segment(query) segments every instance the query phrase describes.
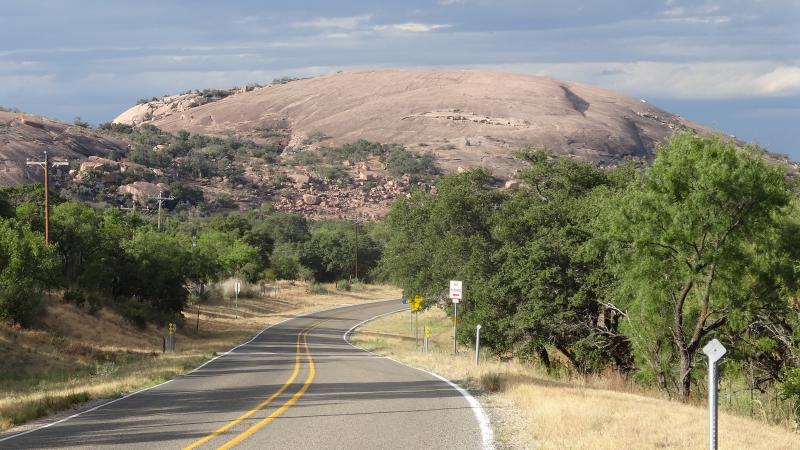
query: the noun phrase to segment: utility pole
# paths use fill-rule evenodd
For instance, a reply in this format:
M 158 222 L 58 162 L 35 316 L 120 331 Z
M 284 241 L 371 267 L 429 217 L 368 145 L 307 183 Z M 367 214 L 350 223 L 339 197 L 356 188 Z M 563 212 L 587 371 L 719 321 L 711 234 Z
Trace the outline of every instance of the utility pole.
M 158 196 L 151 196 L 150 198 L 158 201 L 158 230 L 160 233 L 162 226 L 162 204 L 164 200 L 174 200 L 174 196 L 170 195 L 169 197 L 163 197 L 163 192 L 160 188 Z
M 132 214 L 135 214 L 137 208 L 136 207 L 136 202 L 134 201 L 131 207 L 126 207 L 120 206 L 119 208 L 120 210 L 129 211 L 131 215 Z
M 52 167 L 65 166 L 69 164 L 67 161 L 53 161 L 51 164 L 47 151 L 44 151 L 44 161 L 32 161 L 26 158 L 26 165 L 36 165 L 43 167 L 44 173 L 44 222 L 45 242 L 49 244 L 49 169 L 52 164 Z

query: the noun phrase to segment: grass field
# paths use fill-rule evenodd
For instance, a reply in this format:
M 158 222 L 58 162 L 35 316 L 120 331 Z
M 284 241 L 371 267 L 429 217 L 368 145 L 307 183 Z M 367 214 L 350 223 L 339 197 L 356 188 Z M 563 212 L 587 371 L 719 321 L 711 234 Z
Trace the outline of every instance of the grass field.
M 535 367 L 514 361 L 504 362 L 490 358 L 474 367 L 474 350 L 461 347 L 459 357 L 452 356 L 452 323 L 442 310 L 434 309 L 420 315 L 420 331 L 426 322 L 431 326 L 430 353 L 424 354 L 416 349 L 410 313 L 400 313 L 384 317 L 363 326 L 352 339 L 354 343 L 369 350 L 388 355 L 411 365 L 436 372 L 480 393 L 479 398 L 490 413 L 499 449 L 695 449 L 707 447 L 707 410 L 701 406 L 684 404 L 659 398 L 656 392 L 645 391 L 616 376 L 603 376 L 566 382 L 554 379 Z M 719 449 L 800 449 L 800 436 L 784 428 L 729 414 L 721 413 L 719 420 Z
M 193 306 L 184 311 L 185 323 L 178 329 L 175 353 L 162 354 L 162 340 L 165 330 L 152 324 L 143 329 L 137 328 L 112 311 L 104 309 L 94 316 L 73 305 L 56 298 L 47 298 L 47 313 L 38 329 L 24 329 L 0 324 L 0 431 L 93 399 L 116 397 L 143 387 L 154 385 L 188 371 L 215 355 L 245 340 L 267 325 L 308 312 L 400 296 L 398 289 L 388 286 L 365 285 L 359 291 L 345 292 L 337 291 L 330 285 L 319 286 L 311 294 L 305 285 L 282 283 L 276 295 L 239 299 L 239 319 L 231 299 L 222 299 L 200 306 L 199 329 L 197 329 L 197 308 Z

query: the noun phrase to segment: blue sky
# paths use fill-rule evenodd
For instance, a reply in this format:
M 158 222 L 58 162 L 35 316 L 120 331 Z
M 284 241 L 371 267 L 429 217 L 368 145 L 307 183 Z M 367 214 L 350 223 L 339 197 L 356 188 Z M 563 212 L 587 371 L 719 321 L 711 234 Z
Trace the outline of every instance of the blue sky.
M 141 98 L 180 92 L 188 89 L 229 87 L 254 82 L 266 83 L 279 76 L 310 76 L 339 70 L 388 67 L 476 68 L 546 75 L 601 86 L 644 99 L 667 110 L 800 160 L 800 149 L 795 136 L 800 117 L 800 0 L 616 0 L 504 1 L 500 0 L 358 1 L 138 1 L 132 2 L 45 0 L 0 0 L 0 105 L 70 121 L 78 115 L 93 123 L 107 122 Z

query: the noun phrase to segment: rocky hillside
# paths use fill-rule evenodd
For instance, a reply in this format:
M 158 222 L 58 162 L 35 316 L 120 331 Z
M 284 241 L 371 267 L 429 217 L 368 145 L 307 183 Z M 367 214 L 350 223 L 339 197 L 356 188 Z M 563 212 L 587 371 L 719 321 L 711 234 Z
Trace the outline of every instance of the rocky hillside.
M 0 186 L 8 186 L 41 180 L 42 172 L 37 166 L 26 167 L 26 158 L 41 160 L 43 151 L 47 150 L 53 159 L 70 159 L 76 164 L 90 156 L 96 156 L 116 158 L 126 153 L 128 145 L 125 141 L 106 136 L 85 127 L 68 124 L 44 117 L 20 113 L 0 111 Z
M 180 96 L 165 98 L 166 103 L 146 106 L 138 105 L 117 117 L 114 122 L 130 124 L 150 123 L 167 131 L 187 130 L 191 132 L 222 136 L 230 134 L 260 142 L 278 142 L 291 150 L 309 146 L 335 146 L 363 139 L 376 142 L 401 144 L 414 152 L 431 152 L 438 166 L 446 171 L 480 166 L 489 167 L 500 177 L 511 177 L 521 163 L 512 156 L 512 151 L 525 146 L 543 147 L 555 152 L 602 164 L 612 164 L 628 156 L 650 159 L 655 145 L 678 128 L 685 127 L 700 130 L 700 126 L 634 98 L 600 88 L 536 76 L 479 71 L 443 71 L 377 70 L 339 73 L 236 92 L 217 101 L 200 104 Z M 151 113 L 143 114 L 141 110 L 154 108 Z
M 598 88 L 541 77 L 477 71 L 407 71 L 385 70 L 341 73 L 303 80 L 285 79 L 267 86 L 197 91 L 139 101 L 137 105 L 95 130 L 22 113 L 0 112 L 0 186 L 41 180 L 41 170 L 25 167 L 25 158 L 39 158 L 45 148 L 56 158 L 71 158 L 71 166 L 53 177 L 54 188 L 62 195 L 87 201 L 154 210 L 153 197 L 160 192 L 173 194 L 175 201 L 165 203 L 167 209 L 187 217 L 227 210 L 257 208 L 267 201 L 276 209 L 316 218 L 381 218 L 395 199 L 416 190 L 435 190 L 435 178 L 439 173 L 477 167 L 490 168 L 500 179 L 498 186 L 515 188 L 514 172 L 525 164 L 514 156 L 515 151 L 528 145 L 604 165 L 612 165 L 627 157 L 651 159 L 655 146 L 679 128 L 706 129 L 638 100 Z

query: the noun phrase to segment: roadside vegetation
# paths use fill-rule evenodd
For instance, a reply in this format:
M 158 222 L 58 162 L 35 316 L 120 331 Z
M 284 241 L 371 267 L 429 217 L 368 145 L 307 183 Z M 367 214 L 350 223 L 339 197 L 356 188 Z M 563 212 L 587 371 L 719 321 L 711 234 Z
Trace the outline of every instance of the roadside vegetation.
M 528 150 L 519 153 L 531 166 L 519 174 L 523 188 L 502 191 L 492 188 L 490 174 L 481 170 L 442 176 L 436 196 L 421 192 L 396 202 L 386 221 L 388 238 L 381 265 L 382 272 L 409 295 L 417 294 L 453 313 L 447 297 L 448 279 L 464 280 L 464 300 L 459 310 L 463 320 L 457 339 L 470 344 L 476 324 L 482 324 L 482 342 L 489 351 L 506 359 L 535 362 L 546 372 L 590 376 L 611 373 L 646 389 L 653 388 L 664 397 L 690 401 L 704 396 L 706 369 L 702 345 L 716 337 L 730 350 L 721 367 L 721 395 L 731 398 L 726 409 L 792 428 L 797 423 L 800 401 L 800 307 L 797 302 L 800 250 L 797 188 L 780 167 L 767 164 L 763 150 L 752 147 L 740 148 L 719 138 L 680 133 L 659 149 L 651 167 L 630 163 L 608 171 L 566 158 L 551 158 L 542 151 Z
M 45 245 L 43 234 L 43 190 L 39 184 L 0 190 L 0 258 L 4 263 L 0 272 L 0 318 L 23 326 L 35 326 L 43 308 L 42 295 L 44 289 L 62 291 L 64 299 L 84 308 L 91 315 L 106 305 L 140 326 L 152 321 L 162 323 L 178 321 L 187 304 L 201 302 L 206 298 L 205 286 L 233 277 L 253 283 L 274 281 L 278 279 L 317 282 L 333 282 L 354 277 L 357 257 L 360 279 L 372 280 L 372 270 L 381 256 L 382 236 L 379 225 L 364 224 L 357 235 L 352 223 L 331 221 L 311 222 L 300 216 L 282 213 L 266 208 L 243 214 L 228 214 L 186 221 L 166 221 L 164 232 L 159 232 L 153 222 L 135 213 L 126 214 L 115 208 L 94 208 L 85 204 L 51 197 L 51 245 Z
M 407 311 L 378 319 L 359 328 L 351 339 L 353 343 L 368 350 L 387 355 L 411 365 L 438 373 L 473 391 L 488 412 L 494 431 L 496 448 L 500 450 L 531 449 L 551 450 L 570 448 L 605 450 L 657 448 L 688 450 L 707 447 L 707 411 L 702 400 L 693 400 L 687 404 L 658 398 L 657 391 L 615 372 L 580 374 L 565 370 L 549 371 L 539 364 L 499 357 L 487 349 L 483 351 L 481 364 L 476 367 L 474 361 L 474 347 L 461 345 L 458 356 L 452 356 L 452 321 L 446 311 L 434 306 L 420 314 L 419 346 L 415 344 L 414 333 Z M 797 435 L 783 427 L 768 424 L 723 411 L 719 419 L 719 448 L 766 450 L 791 449 L 797 447 Z M 429 354 L 420 352 L 425 323 L 430 327 Z M 729 391 L 719 397 L 723 407 L 737 400 Z

